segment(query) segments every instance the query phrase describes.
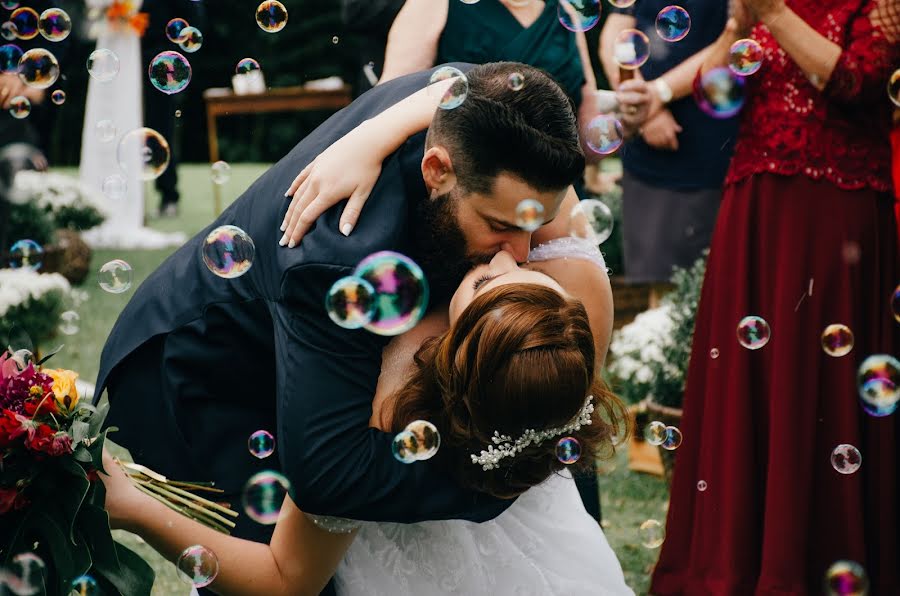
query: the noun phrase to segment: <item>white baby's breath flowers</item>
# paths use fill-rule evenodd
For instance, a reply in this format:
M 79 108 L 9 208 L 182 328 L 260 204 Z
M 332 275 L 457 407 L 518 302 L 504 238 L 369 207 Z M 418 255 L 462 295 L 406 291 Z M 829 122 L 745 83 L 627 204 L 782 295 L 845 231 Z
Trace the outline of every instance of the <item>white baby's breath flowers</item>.
M 17 172 L 10 197 L 10 201 L 17 204 L 22 204 L 32 201 L 42 208 L 55 212 L 64 207 L 81 208 L 93 208 L 105 217 L 109 215 L 98 191 L 82 183 L 78 179 L 65 175 L 49 172 L 39 172 L 26 170 Z
M 32 300 L 36 301 L 41 299 L 50 292 L 58 291 L 65 297 L 71 290 L 71 286 L 63 275 L 56 273 L 40 273 L 24 268 L 18 269 L 0 269 L 0 317 L 4 317 L 11 308 L 21 306 Z

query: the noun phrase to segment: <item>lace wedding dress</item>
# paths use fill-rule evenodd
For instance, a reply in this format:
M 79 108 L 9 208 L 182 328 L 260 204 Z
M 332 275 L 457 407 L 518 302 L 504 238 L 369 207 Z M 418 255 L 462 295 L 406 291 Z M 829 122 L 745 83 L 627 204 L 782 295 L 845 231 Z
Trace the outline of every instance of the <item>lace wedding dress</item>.
M 634 594 L 625 583 L 621 567 L 597 522 L 587 514 L 571 475 L 564 471 L 522 494 L 508 510 L 493 520 L 481 524 L 459 520 L 422 522 L 417 524 L 362 523 L 358 534 L 334 576 L 338 596 L 429 594 L 489 594 L 493 596 L 616 595 Z M 605 269 L 605 262 L 596 245 L 577 238 L 565 238 L 552 241 L 533 249 L 529 261 L 544 261 L 552 259 L 586 259 Z

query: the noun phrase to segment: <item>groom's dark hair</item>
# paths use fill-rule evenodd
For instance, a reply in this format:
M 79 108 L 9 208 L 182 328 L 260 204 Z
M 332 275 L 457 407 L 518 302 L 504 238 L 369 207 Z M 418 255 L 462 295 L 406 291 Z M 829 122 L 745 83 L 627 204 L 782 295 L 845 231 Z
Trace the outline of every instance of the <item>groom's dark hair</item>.
M 498 62 L 473 67 L 466 75 L 467 81 L 457 81 L 451 88 L 451 92 L 468 91 L 466 99 L 457 107 L 449 110 L 438 109 L 429 128 L 427 146 L 443 145 L 450 154 L 458 183 L 464 191 L 486 194 L 492 190 L 493 180 L 501 171 L 512 174 L 541 192 L 564 189 L 583 175 L 585 159 L 579 143 L 578 131 L 572 102 L 559 86 L 547 75 L 535 68 L 520 63 Z M 522 84 L 517 84 L 516 78 L 521 78 Z

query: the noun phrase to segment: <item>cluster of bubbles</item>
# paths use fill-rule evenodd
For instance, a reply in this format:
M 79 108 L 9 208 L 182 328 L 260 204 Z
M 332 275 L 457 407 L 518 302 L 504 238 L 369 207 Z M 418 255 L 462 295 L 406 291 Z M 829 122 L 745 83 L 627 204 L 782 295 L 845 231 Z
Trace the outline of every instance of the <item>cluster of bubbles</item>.
M 400 432 L 395 435 L 391 444 L 393 456 L 399 461 L 405 464 L 431 459 L 438 452 L 441 440 L 439 431 L 434 424 L 425 420 L 417 420 L 410 423 Z
M 168 95 L 174 94 L 184 90 L 188 85 L 192 76 L 192 69 L 188 60 L 183 55 L 176 51 L 163 51 L 155 56 L 151 61 L 148 68 L 148 76 L 154 88 Z
M 827 569 L 824 580 L 825 593 L 829 596 L 863 596 L 868 593 L 869 581 L 864 568 L 858 562 L 842 560 L 834 563 Z
M 242 503 L 245 513 L 255 522 L 265 525 L 274 525 L 277 521 L 284 501 L 290 489 L 290 483 L 286 477 L 272 469 L 255 473 L 245 484 L 242 494 Z
M 221 160 L 212 164 L 211 168 L 210 177 L 214 184 L 221 185 L 226 184 L 231 177 L 231 166 L 226 162 Z
M 719 119 L 729 118 L 735 115 L 742 109 L 744 102 L 744 78 L 736 75 L 729 68 L 719 67 L 710 70 L 702 75 L 698 84 L 694 90 L 694 99 L 700 109 L 709 116 Z
M 584 32 L 590 30 L 600 22 L 601 10 L 600 0 L 560 0 L 557 10 L 557 17 L 562 26 L 568 30 L 574 32 Z
M 449 66 L 445 66 L 435 70 L 429 78 L 429 89 L 430 93 L 434 93 L 431 89 L 436 89 L 433 84 L 452 78 L 458 78 L 442 95 L 439 104 L 440 109 L 450 110 L 460 106 L 467 98 L 469 86 L 467 77 L 459 69 Z
M 359 528 L 361 525 L 359 521 L 338 517 L 317 515 L 306 513 L 306 517 L 315 525 L 319 528 L 330 533 L 337 534 L 348 534 Z
M 569 235 L 587 240 L 599 246 L 611 236 L 613 230 L 614 218 L 611 210 L 604 202 L 598 199 L 585 199 L 574 206 L 570 214 L 570 226 Z
M 651 549 L 659 548 L 663 544 L 665 536 L 665 531 L 662 525 L 658 520 L 652 519 L 648 519 L 641 524 L 639 528 L 639 535 L 641 544 L 646 548 Z
M 828 355 L 834 357 L 841 357 L 847 355 L 852 351 L 854 344 L 854 336 L 851 330 L 845 324 L 829 324 L 823 331 L 821 338 L 821 342 L 824 352 Z
M 687 10 L 677 5 L 670 5 L 661 9 L 657 15 L 655 26 L 657 33 L 662 40 L 669 42 L 676 42 L 682 40 L 688 35 L 691 25 L 691 18 Z
M 273 435 L 269 432 L 265 430 L 258 430 L 251 434 L 248 440 L 248 449 L 251 455 L 259 459 L 264 459 L 272 455 L 275 449 L 275 440 Z
M 729 61 L 728 66 L 733 73 L 739 76 L 748 76 L 756 73 L 761 67 L 763 60 L 763 50 L 761 45 L 753 39 L 746 38 L 735 41 L 731 46 L 729 53 Z
M 646 63 L 649 58 L 650 52 L 650 41 L 646 34 L 637 29 L 629 28 L 619 32 L 614 42 L 614 59 L 616 63 L 621 69 L 628 70 L 634 70 L 638 69 Z
M 218 559 L 214 552 L 201 545 L 193 545 L 183 550 L 176 562 L 176 566 L 179 572 L 179 578 L 197 588 L 208 586 L 215 580 L 219 572 L 219 564 Z
M 862 460 L 861 454 L 855 446 L 848 444 L 839 444 L 833 450 L 831 456 L 831 462 L 832 466 L 837 472 L 847 475 L 855 473 L 860 467 Z
M 648 444 L 655 446 L 660 446 L 667 450 L 675 450 L 683 443 L 683 436 L 681 432 L 677 427 L 665 424 L 659 421 L 653 421 L 646 426 L 644 430 L 644 437 Z
M 91 53 L 88 58 L 86 64 L 88 72 L 92 78 L 100 82 L 108 82 L 116 77 L 120 69 L 120 62 L 118 57 L 113 51 L 106 48 L 98 48 Z
M 266 0 L 258 5 L 256 12 L 256 22 L 262 30 L 270 33 L 274 33 L 282 30 L 287 23 L 288 17 L 287 10 L 283 4 L 276 0 Z
M 206 236 L 201 247 L 202 260 L 210 272 L 221 278 L 230 279 L 242 276 L 252 267 L 255 255 L 255 245 L 251 237 L 239 227 L 231 225 L 224 225 L 214 229 Z
M 900 402 L 900 360 L 890 354 L 875 354 L 869 356 L 858 366 L 857 379 L 858 390 L 862 407 L 870 416 L 881 417 L 893 414 L 897 409 Z
M 65 335 L 74 335 L 80 330 L 80 317 L 76 311 L 68 310 L 61 313 L 60 318 L 60 322 L 58 327 L 59 331 Z
M 123 260 L 119 259 L 114 259 L 104 264 L 99 270 L 98 277 L 100 287 L 106 292 L 114 294 L 120 294 L 127 291 L 131 288 L 133 281 L 133 270 L 130 264 Z
M 544 206 L 538 201 L 534 199 L 524 199 L 518 203 L 516 210 L 516 225 L 520 228 L 527 231 L 532 232 L 536 230 L 542 226 L 544 222 Z
M 147 181 L 156 179 L 165 171 L 169 164 L 171 156 L 171 152 L 168 142 L 160 133 L 153 129 L 145 127 L 141 127 L 125 133 L 119 141 L 117 148 L 117 158 L 120 168 L 124 171 L 134 174 L 138 179 Z
M 767 322 L 762 317 L 752 315 L 742 318 L 737 327 L 736 331 L 738 342 L 744 347 L 751 350 L 756 350 L 765 346 L 771 338 L 771 330 Z
M 580 459 L 581 453 L 581 446 L 578 440 L 573 437 L 564 437 L 559 439 L 556 446 L 556 456 L 559 461 L 564 464 L 569 465 L 576 463 Z
M 10 249 L 9 262 L 10 268 L 24 268 L 36 271 L 40 268 L 43 262 L 44 250 L 42 246 L 34 240 L 28 239 L 24 239 L 14 242 Z
M 590 150 L 600 155 L 608 155 L 613 153 L 619 149 L 624 141 L 625 135 L 623 127 L 620 121 L 611 114 L 600 114 L 593 118 L 588 124 L 585 130 L 585 142 Z

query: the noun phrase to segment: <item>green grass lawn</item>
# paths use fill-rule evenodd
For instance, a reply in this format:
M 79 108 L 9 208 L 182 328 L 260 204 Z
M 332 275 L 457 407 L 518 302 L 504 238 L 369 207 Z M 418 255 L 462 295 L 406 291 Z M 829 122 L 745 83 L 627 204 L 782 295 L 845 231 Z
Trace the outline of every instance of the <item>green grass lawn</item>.
M 137 251 L 133 250 L 106 250 L 94 252 L 91 274 L 82 287 L 89 293 L 89 299 L 80 308 L 80 332 L 67 340 L 65 349 L 53 359 L 52 366 L 70 368 L 79 372 L 83 378 L 92 381 L 96 378 L 100 355 L 104 342 L 116 318 L 136 288 L 172 250 Z M 605 532 L 625 571 L 627 581 L 637 594 L 647 594 L 650 571 L 658 555 L 658 549 L 650 550 L 641 546 L 638 534 L 639 525 L 649 518 L 665 521 L 668 492 L 664 482 L 660 479 L 628 471 L 626 464 L 626 454 L 623 448 L 614 461 L 603 463 L 600 482 Z M 184 165 L 179 168 L 179 184 L 182 194 L 179 218 L 158 220 L 152 216 L 158 204 L 158 199 L 152 190 L 147 200 L 148 225 L 166 231 L 182 231 L 191 236 L 213 220 L 213 202 L 208 165 Z M 188 594 L 189 590 L 177 578 L 173 567 L 135 537 L 118 532 L 120 538 L 147 558 L 157 570 L 157 581 L 153 594 L 160 595 Z M 111 259 L 122 259 L 132 265 L 134 272 L 133 289 L 121 294 L 110 294 L 100 290 L 96 273 L 100 266 Z M 222 187 L 225 206 L 242 193 L 268 166 L 257 164 L 233 164 L 232 179 Z

